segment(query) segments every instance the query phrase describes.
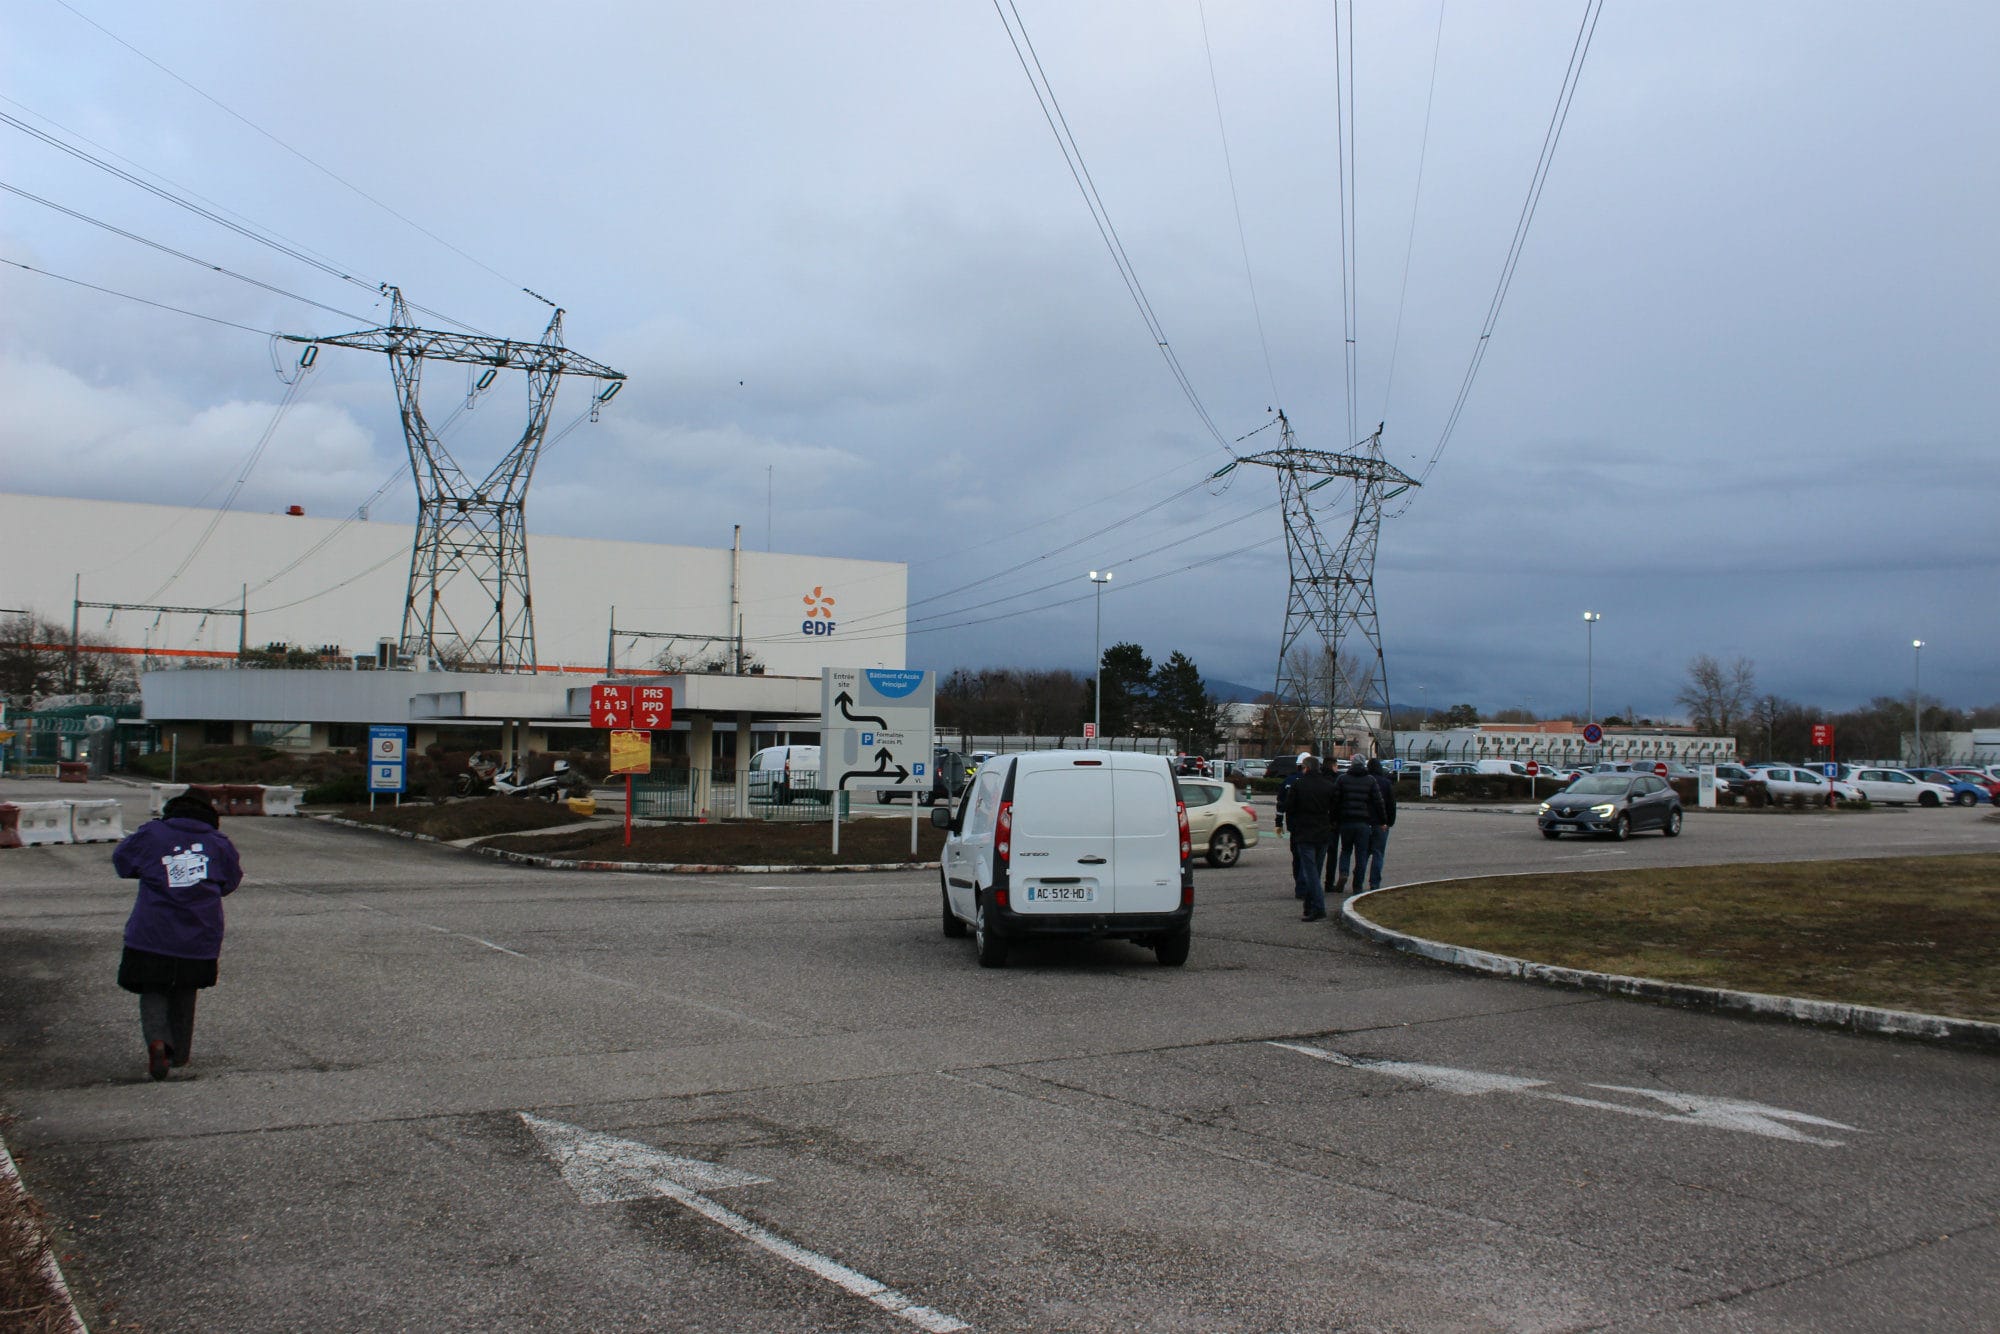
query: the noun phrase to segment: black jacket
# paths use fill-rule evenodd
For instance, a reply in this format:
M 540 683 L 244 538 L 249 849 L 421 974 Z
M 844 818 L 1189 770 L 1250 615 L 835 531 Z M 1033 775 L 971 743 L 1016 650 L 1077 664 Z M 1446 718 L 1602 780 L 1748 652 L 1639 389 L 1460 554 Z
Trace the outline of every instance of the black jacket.
M 1350 770 L 1341 774 L 1334 786 L 1336 790 L 1334 816 L 1340 824 L 1365 823 L 1372 827 L 1385 825 L 1387 818 L 1382 791 L 1374 778 L 1364 772 L 1356 774 Z
M 1395 779 L 1386 773 L 1379 775 L 1371 775 L 1380 788 L 1386 817 L 1383 823 L 1389 827 L 1395 826 L 1397 815 L 1397 804 L 1395 792 Z
M 1296 841 L 1324 842 L 1332 838 L 1334 831 L 1335 784 L 1322 772 L 1316 771 L 1302 776 L 1292 786 L 1288 804 L 1288 816 L 1292 838 Z

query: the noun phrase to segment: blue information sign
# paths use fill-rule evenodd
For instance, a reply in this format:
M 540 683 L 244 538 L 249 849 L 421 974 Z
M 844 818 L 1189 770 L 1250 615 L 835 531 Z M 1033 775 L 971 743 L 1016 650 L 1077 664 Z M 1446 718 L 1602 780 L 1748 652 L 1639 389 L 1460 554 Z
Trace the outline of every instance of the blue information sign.
M 368 790 L 372 793 L 401 793 L 407 791 L 407 727 L 396 725 L 371 725 L 369 729 Z

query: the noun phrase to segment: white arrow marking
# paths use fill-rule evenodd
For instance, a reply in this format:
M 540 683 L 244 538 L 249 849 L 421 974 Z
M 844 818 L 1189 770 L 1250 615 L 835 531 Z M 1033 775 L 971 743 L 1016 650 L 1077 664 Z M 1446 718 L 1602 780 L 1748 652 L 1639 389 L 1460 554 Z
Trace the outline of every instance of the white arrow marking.
M 750 1242 L 932 1334 L 947 1334 L 972 1328 L 967 1323 L 917 1303 L 914 1299 L 830 1258 L 807 1249 L 702 1195 L 699 1190 L 768 1184 L 771 1179 L 723 1166 L 668 1154 L 655 1147 L 524 1113 L 520 1115 L 559 1167 L 564 1179 L 587 1205 L 657 1197 L 670 1198 Z
M 1350 1068 L 1389 1075 L 1459 1096 L 1507 1093 L 1649 1119 L 1724 1129 L 1823 1147 L 1841 1147 L 1845 1141 L 1804 1134 L 1793 1126 L 1808 1125 L 1856 1133 L 1868 1133 L 1837 1121 L 1757 1103 L 1655 1090 L 1594 1084 L 1587 1087 L 1650 1098 L 1676 1109 L 1671 1112 L 1567 1094 L 1554 1090 L 1548 1081 L 1446 1067 L 1353 1057 L 1334 1051 L 1298 1043 L 1270 1042 L 1274 1046 Z

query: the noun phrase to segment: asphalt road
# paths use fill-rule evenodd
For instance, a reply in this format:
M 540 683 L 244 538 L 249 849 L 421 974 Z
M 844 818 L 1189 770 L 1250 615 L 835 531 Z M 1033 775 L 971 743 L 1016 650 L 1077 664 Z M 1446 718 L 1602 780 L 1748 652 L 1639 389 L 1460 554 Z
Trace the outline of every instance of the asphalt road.
M 1233 870 L 1199 872 L 1194 954 L 1178 971 L 1123 943 L 1022 948 L 1006 971 L 978 970 L 967 943 L 941 938 L 936 873 L 676 878 L 536 871 L 305 821 L 229 821 L 250 876 L 231 906 L 221 985 L 203 996 L 192 1067 L 161 1086 L 145 1080 L 135 1001 L 112 983 L 131 887 L 111 878 L 106 845 L 0 852 L 0 1099 L 26 1182 L 64 1229 L 65 1266 L 93 1329 L 905 1330 L 915 1328 L 1074 1330 L 1991 1330 L 2000 1302 L 2000 1062 L 1986 1055 L 1726 1018 L 1453 973 L 1297 920 L 1282 843 L 1266 841 Z M 1390 879 L 2000 848 L 2000 824 L 1956 809 L 1831 817 L 1692 814 L 1681 839 L 1545 843 L 1523 816 L 1406 809 L 1389 849 Z

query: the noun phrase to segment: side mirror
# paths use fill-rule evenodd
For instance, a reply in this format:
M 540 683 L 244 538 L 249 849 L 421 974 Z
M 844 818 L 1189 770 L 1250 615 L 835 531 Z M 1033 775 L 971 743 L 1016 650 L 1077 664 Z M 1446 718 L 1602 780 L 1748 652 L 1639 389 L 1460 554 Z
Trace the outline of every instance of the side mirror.
M 942 830 L 949 830 L 953 823 L 953 813 L 950 809 L 940 806 L 933 806 L 930 815 L 932 826 Z

